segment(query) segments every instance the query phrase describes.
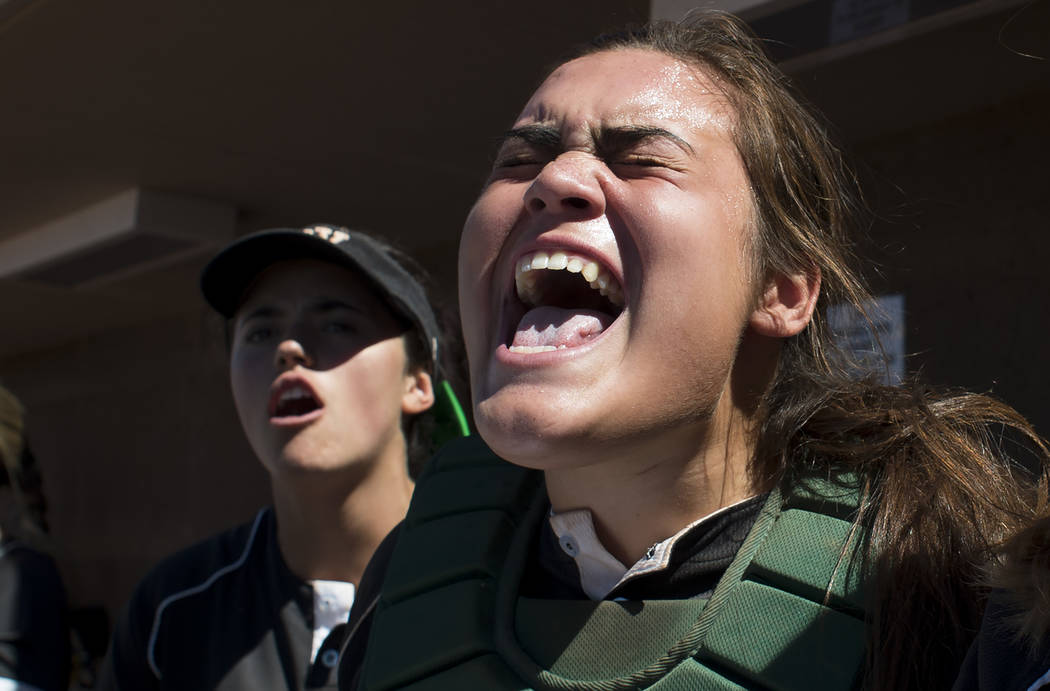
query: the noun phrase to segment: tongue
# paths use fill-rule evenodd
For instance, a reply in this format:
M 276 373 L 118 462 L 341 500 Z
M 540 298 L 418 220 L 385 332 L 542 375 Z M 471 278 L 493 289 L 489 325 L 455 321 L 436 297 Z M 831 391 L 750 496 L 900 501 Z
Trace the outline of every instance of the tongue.
M 511 346 L 559 346 L 572 347 L 580 345 L 597 336 L 614 320 L 611 316 L 599 311 L 582 309 L 574 310 L 545 306 L 532 309 L 524 315 L 517 327 Z

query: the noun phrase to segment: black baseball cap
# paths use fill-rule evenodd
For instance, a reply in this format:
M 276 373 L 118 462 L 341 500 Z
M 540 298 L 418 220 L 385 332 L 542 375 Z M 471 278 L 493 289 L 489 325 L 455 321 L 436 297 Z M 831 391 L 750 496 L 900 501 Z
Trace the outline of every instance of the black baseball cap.
M 209 305 L 226 318 L 232 318 L 248 290 L 260 273 L 277 262 L 298 259 L 315 259 L 343 266 L 364 277 L 374 286 L 393 311 L 411 323 L 423 342 L 429 354 L 432 374 L 437 374 L 439 332 L 438 325 L 422 285 L 388 253 L 388 249 L 370 236 L 344 227 L 320 224 L 297 229 L 280 228 L 261 231 L 236 240 L 221 251 L 204 267 L 200 282 L 202 293 Z

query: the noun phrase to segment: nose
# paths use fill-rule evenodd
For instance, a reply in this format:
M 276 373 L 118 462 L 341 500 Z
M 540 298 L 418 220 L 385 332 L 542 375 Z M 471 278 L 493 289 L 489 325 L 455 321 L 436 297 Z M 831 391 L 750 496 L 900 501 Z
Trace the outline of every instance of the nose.
M 599 179 L 598 169 L 600 162 L 588 154 L 580 152 L 566 152 L 546 164 L 525 192 L 524 203 L 528 211 L 533 214 L 545 213 L 562 214 L 573 220 L 587 220 L 601 216 L 605 211 L 605 197 Z
M 309 355 L 307 350 L 299 339 L 291 338 L 286 338 L 278 344 L 275 354 L 275 364 L 279 370 L 288 370 L 293 368 L 298 365 L 310 368 L 313 364 L 313 360 Z

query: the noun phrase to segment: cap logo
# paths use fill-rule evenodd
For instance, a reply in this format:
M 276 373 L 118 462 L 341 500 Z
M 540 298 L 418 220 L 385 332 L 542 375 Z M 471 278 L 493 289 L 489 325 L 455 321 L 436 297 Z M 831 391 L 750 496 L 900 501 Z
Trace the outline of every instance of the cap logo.
M 302 229 L 303 233 L 321 238 L 333 244 L 338 244 L 346 241 L 350 239 L 349 233 L 344 230 L 334 228 L 327 226 L 318 225 L 313 227 L 307 227 Z

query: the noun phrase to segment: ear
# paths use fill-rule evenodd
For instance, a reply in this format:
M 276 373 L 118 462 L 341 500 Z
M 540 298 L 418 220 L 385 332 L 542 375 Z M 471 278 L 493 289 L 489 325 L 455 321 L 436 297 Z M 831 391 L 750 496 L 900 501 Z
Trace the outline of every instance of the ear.
M 401 406 L 403 414 L 412 415 L 424 412 L 434 404 L 435 395 L 431 376 L 420 367 L 407 373 L 404 378 L 405 385 L 403 393 Z
M 771 277 L 750 320 L 750 326 L 755 332 L 768 337 L 786 338 L 800 333 L 808 324 L 815 309 L 820 290 L 821 278 L 819 268 L 813 267 L 810 271 L 803 273 L 786 274 L 778 273 Z

